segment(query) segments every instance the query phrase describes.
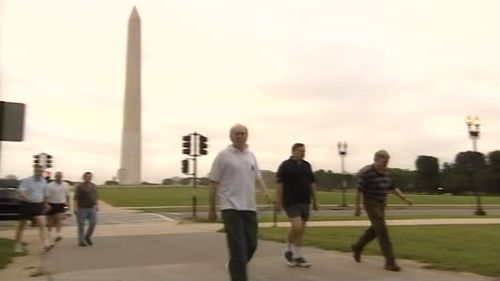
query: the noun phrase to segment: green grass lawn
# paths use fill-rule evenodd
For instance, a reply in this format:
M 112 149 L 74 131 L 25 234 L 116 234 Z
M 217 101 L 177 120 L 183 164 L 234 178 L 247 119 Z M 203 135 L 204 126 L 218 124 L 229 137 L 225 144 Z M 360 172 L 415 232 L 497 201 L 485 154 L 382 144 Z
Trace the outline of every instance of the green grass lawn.
M 391 226 L 389 230 L 397 258 L 416 260 L 426 263 L 428 268 L 432 268 L 456 271 L 467 271 L 489 276 L 500 277 L 500 245 L 499 241 L 500 225 L 483 225 L 479 226 L 469 225 L 462 225 L 458 226 Z M 364 231 L 365 227 L 309 227 L 305 236 L 305 244 L 311 246 L 327 250 L 335 250 L 343 252 L 350 252 L 350 246 Z M 288 228 L 260 228 L 259 232 L 262 239 L 283 242 Z M 365 249 L 364 255 L 381 255 L 377 241 L 373 241 Z
M 208 188 L 204 187 L 195 188 L 189 187 L 152 187 L 147 186 L 143 187 L 100 187 L 98 192 L 101 199 L 114 206 L 123 207 L 159 206 L 190 206 L 192 203 L 192 198 L 195 194 L 199 204 L 207 204 L 208 200 Z
M 126 187 L 108 186 L 99 188 L 100 197 L 105 201 L 115 206 L 122 207 L 163 206 L 188 206 L 192 204 L 193 195 L 197 196 L 197 203 L 200 205 L 208 205 L 208 187 L 199 187 L 195 188 L 191 187 L 169 186 L 170 187 L 154 186 Z M 451 204 L 466 205 L 475 204 L 475 196 L 469 196 L 431 195 L 409 195 L 415 205 L 442 205 Z M 338 192 L 318 192 L 318 200 L 320 204 L 327 205 L 339 205 L 341 202 L 341 194 Z M 482 203 L 500 205 L 500 196 L 482 196 Z M 354 192 L 346 192 L 346 201 L 349 206 L 354 204 Z M 404 204 L 399 199 L 391 195 L 387 204 Z M 258 200 L 259 204 L 264 203 L 258 195 Z M 270 190 L 271 194 L 274 198 L 274 190 Z
M 14 240 L 0 238 L 0 247 L 1 251 L 0 258 L 0 269 L 2 269 L 6 267 L 6 265 L 12 262 L 12 258 L 17 256 L 26 255 L 24 254 L 17 254 L 13 252 L 14 242 Z

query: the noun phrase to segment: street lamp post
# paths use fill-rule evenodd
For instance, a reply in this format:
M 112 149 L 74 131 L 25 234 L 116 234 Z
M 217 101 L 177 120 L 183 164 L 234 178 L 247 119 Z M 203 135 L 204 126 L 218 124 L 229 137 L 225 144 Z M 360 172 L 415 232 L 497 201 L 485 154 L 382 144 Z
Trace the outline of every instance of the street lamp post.
M 470 116 L 466 118 L 465 122 L 467 126 L 469 135 L 472 141 L 473 147 L 473 151 L 477 153 L 477 141 L 480 136 L 480 127 L 481 123 L 479 117 L 471 118 Z M 479 193 L 478 188 L 475 182 L 475 167 L 472 167 L 471 176 L 471 184 L 473 187 L 476 198 L 476 208 L 475 215 L 482 216 L 486 215 L 486 212 L 482 209 L 481 202 L 481 198 Z
M 346 207 L 348 206 L 346 202 L 346 190 L 347 184 L 345 178 L 345 157 L 347 154 L 347 144 L 345 141 L 344 143 L 338 142 L 337 149 L 338 147 L 338 153 L 341 159 L 341 172 L 343 176 L 342 181 L 341 189 L 342 197 L 342 202 L 341 207 Z

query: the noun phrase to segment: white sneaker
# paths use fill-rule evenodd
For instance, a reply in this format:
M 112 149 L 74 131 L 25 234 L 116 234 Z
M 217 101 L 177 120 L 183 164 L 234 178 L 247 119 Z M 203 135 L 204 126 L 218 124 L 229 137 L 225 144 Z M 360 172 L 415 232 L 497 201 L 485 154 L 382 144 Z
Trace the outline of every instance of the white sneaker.
M 24 251 L 23 247 L 21 243 L 17 242 L 16 244 L 15 242 L 14 249 L 14 253 L 23 253 Z

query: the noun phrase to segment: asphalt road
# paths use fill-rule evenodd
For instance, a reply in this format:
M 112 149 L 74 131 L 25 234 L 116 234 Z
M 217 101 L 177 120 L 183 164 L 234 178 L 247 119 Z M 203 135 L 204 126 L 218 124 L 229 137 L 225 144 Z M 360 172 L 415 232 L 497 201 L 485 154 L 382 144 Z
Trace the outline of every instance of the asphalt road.
M 425 218 L 425 216 L 434 217 L 438 216 L 443 217 L 448 215 L 452 217 L 463 216 L 469 216 L 474 215 L 475 207 L 471 206 L 464 207 L 394 207 L 386 209 L 386 218 L 389 219 L 393 216 L 402 216 L 409 217 L 414 216 L 420 218 Z M 334 207 L 322 208 L 317 212 L 313 211 L 311 213 L 312 216 L 345 217 L 352 217 L 354 212 L 352 207 L 343 208 L 335 206 Z M 172 211 L 168 212 L 160 212 L 161 215 L 174 220 L 179 220 L 193 217 L 192 216 L 192 211 Z M 476 216 L 486 218 L 489 216 L 500 216 L 500 206 L 489 206 L 487 207 L 483 207 L 487 214 L 486 216 Z M 270 210 L 262 210 L 258 212 L 260 216 L 272 217 L 274 213 Z M 201 210 L 196 212 L 198 217 L 208 217 L 208 212 Z M 284 216 L 284 212 L 280 212 L 280 216 Z
M 147 235 L 116 236 L 98 237 L 94 239 L 94 247 L 78 247 L 73 239 L 64 239 L 50 252 L 43 257 L 43 266 L 49 281 L 134 281 L 138 280 L 151 281 L 229 281 L 229 276 L 224 264 L 228 261 L 224 234 L 212 232 L 199 232 L 197 233 L 178 233 Z M 260 240 L 258 249 L 248 268 L 251 281 L 262 281 L 266 280 L 287 281 L 390 281 L 398 280 L 415 281 L 436 280 L 459 281 L 489 281 L 494 279 L 473 274 L 430 270 L 412 261 L 398 261 L 403 268 L 403 272 L 390 272 L 382 269 L 383 260 L 379 257 L 364 257 L 363 263 L 355 263 L 349 253 L 343 253 L 306 248 L 302 251 L 314 265 L 310 268 L 291 268 L 285 265 L 282 256 L 283 244 Z

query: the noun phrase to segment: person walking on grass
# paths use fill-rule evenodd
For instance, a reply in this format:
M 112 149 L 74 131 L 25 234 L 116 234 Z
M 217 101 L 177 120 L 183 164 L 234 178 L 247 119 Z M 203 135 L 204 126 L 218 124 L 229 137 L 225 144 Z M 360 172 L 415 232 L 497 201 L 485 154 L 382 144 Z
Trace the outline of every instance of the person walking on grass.
M 281 163 L 276 174 L 277 178 L 277 185 L 276 206 L 278 213 L 283 207 L 290 221 L 291 227 L 286 238 L 286 248 L 284 254 L 287 264 L 302 267 L 310 267 L 311 265 L 303 256 L 301 252 L 306 226 L 310 213 L 310 207 L 311 203 L 314 210 L 318 211 L 318 206 L 316 198 L 315 178 L 310 163 L 304 160 L 306 149 L 304 144 L 300 143 L 295 143 L 292 147 L 292 156 L 288 159 Z
M 44 170 L 42 166 L 36 164 L 33 166 L 34 172 L 33 176 L 26 178 L 21 181 L 18 189 L 21 200 L 19 212 L 20 218 L 16 230 L 14 248 L 14 253 L 20 253 L 24 252 L 22 240 L 22 236 L 28 222 L 28 221 L 33 220 L 39 231 L 39 235 L 43 246 L 42 252 L 48 252 L 54 245 L 49 240 L 47 236 L 45 214 L 50 208 L 47 202 L 47 182 L 42 176 Z
M 85 172 L 83 175 L 83 182 L 76 187 L 74 195 L 74 205 L 78 231 L 78 246 L 89 246 L 93 245 L 92 236 L 97 222 L 98 200 L 98 194 L 96 185 L 92 183 L 92 172 Z M 85 230 L 85 225 L 88 220 L 88 226 Z
M 59 171 L 55 173 L 55 180 L 48 184 L 47 197 L 47 201 L 50 205 L 50 209 L 47 213 L 48 221 L 48 233 L 49 239 L 51 239 L 52 233 L 52 228 L 55 228 L 55 232 L 54 242 L 59 242 L 62 238 L 61 230 L 62 228 L 62 221 L 64 217 L 65 210 L 71 209 L 70 198 L 71 187 L 67 182 L 63 180 L 63 173 Z
M 371 225 L 355 243 L 351 245 L 354 260 L 361 263 L 361 256 L 363 249 L 368 243 L 377 238 L 383 255 L 385 259 L 385 264 L 384 269 L 391 271 L 400 271 L 401 267 L 396 262 L 391 241 L 389 235 L 385 221 L 385 209 L 387 196 L 388 192 L 392 192 L 408 204 L 413 204 L 401 191 L 400 189 L 395 186 L 393 181 L 387 172 L 387 167 L 390 157 L 386 150 L 378 150 L 374 156 L 374 163 L 361 169 L 358 175 L 358 185 L 355 203 L 355 216 L 359 216 L 361 212 L 360 204 L 362 199 L 365 210 L 370 221 Z
M 257 232 L 258 226 L 257 221 L 255 187 L 257 182 L 262 192 L 269 202 L 267 188 L 262 178 L 255 155 L 249 150 L 247 145 L 248 129 L 240 123 L 230 128 L 230 137 L 232 144 L 218 154 L 214 160 L 209 176 L 210 182 L 209 205 L 209 219 L 214 222 L 217 218 L 216 207 L 216 197 L 218 197 L 230 256 L 228 265 L 231 281 L 248 281 L 247 266 L 257 248 Z

